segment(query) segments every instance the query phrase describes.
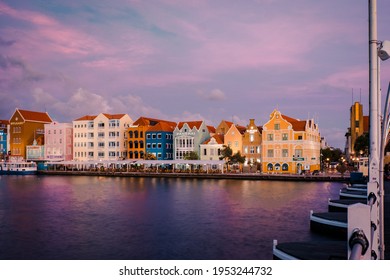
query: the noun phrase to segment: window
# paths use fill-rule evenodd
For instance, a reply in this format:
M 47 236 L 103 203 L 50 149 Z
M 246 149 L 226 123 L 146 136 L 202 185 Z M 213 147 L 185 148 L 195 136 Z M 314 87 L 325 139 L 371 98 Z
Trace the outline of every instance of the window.
M 254 154 L 255 153 L 255 149 L 254 146 L 250 146 L 250 154 Z
M 161 139 L 162 137 L 161 133 L 158 133 L 157 135 L 157 139 Z
M 282 171 L 288 171 L 288 164 L 284 163 L 282 166 Z
M 146 139 L 150 139 L 151 137 L 150 133 L 149 135 L 148 133 L 146 136 Z
M 302 135 L 298 135 L 298 140 L 302 140 L 303 139 Z
M 274 130 L 280 130 L 280 124 L 279 123 L 275 123 L 274 126 Z
M 267 170 L 270 171 L 274 170 L 273 169 L 273 166 L 270 162 L 267 166 Z
M 288 134 L 287 133 L 283 133 L 282 135 L 282 139 L 283 141 L 287 141 L 288 139 Z
M 152 135 L 152 139 L 156 139 L 156 134 L 153 133 Z
M 205 152 L 203 153 L 206 157 L 207 153 L 207 150 L 206 147 L 203 151 Z
M 133 131 L 129 131 L 129 138 L 133 138 Z
M 267 157 L 274 157 L 274 150 L 272 149 L 268 149 L 267 152 Z
M 254 134 L 250 134 L 250 142 L 254 142 Z
M 102 122 L 98 124 L 98 128 L 104 128 L 105 126 L 103 122 Z
M 295 157 L 302 157 L 302 153 L 303 155 L 302 150 L 303 149 L 296 149 L 295 151 L 295 155 L 294 153 Z
M 275 135 L 271 134 L 267 134 L 267 140 L 269 141 L 273 141 L 274 136 L 273 138 L 273 136 Z
M 280 170 L 280 165 L 281 164 L 277 163 L 275 165 L 275 170 L 278 171 Z
M 162 148 L 162 144 L 160 143 L 158 143 L 157 146 L 158 149 L 161 149 Z
M 282 157 L 288 157 L 288 149 L 282 149 Z
M 238 141 L 235 141 L 235 147 L 238 147 Z

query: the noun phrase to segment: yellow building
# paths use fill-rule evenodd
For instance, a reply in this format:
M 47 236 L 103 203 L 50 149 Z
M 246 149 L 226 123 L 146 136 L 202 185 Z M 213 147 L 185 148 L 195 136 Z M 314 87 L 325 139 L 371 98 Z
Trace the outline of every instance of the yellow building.
M 281 114 L 278 110 L 274 110 L 270 115 L 270 120 L 263 126 L 262 139 L 262 168 L 263 172 L 276 173 L 284 173 L 299 174 L 303 171 L 307 172 L 311 172 L 315 170 L 320 170 L 320 135 L 318 125 L 314 123 L 313 119 L 301 121 Z
M 26 146 L 32 145 L 35 139 L 38 145 L 44 145 L 44 124 L 48 124 L 52 122 L 52 120 L 49 115 L 45 112 L 38 112 L 16 109 L 10 120 L 10 147 L 11 157 L 16 158 L 21 158 L 26 159 Z

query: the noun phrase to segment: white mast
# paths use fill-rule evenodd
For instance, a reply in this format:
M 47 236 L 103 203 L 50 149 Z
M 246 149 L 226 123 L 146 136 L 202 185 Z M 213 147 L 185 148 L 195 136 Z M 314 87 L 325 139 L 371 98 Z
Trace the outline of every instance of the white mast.
M 380 158 L 384 158 L 379 154 L 380 148 L 380 117 L 378 82 L 378 58 L 377 23 L 377 9 L 376 0 L 369 0 L 369 106 L 370 128 L 370 144 L 369 173 L 368 194 L 374 193 L 379 203 L 374 203 L 371 212 L 371 223 L 376 225 L 376 229 L 371 238 L 372 242 L 371 247 L 372 251 L 378 258 L 382 258 L 383 252 L 381 236 L 380 234 L 382 225 L 379 222 L 380 218 L 379 209 L 380 211 L 379 204 L 383 203 L 380 191 L 380 178 L 381 174 L 379 169 L 380 165 Z

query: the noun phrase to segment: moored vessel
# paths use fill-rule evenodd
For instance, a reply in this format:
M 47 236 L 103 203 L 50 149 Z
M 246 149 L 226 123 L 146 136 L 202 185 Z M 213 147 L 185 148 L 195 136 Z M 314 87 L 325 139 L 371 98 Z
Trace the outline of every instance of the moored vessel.
M 37 174 L 37 165 L 35 162 L 19 161 L 5 161 L 0 163 L 0 175 L 32 175 Z

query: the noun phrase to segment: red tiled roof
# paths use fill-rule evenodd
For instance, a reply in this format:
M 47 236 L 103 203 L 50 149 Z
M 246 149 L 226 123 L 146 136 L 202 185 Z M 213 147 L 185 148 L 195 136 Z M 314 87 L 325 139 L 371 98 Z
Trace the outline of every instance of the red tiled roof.
M 208 144 L 211 140 L 213 138 L 216 140 L 217 144 L 224 144 L 224 135 L 216 134 L 214 135 L 204 142 L 203 144 Z
M 90 121 L 95 119 L 97 117 L 96 115 L 92 116 L 90 115 L 86 115 L 77 119 L 74 120 L 77 121 L 83 121 L 90 120 Z
M 9 120 L 0 120 L 0 124 L 9 125 L 10 124 Z
M 124 116 L 126 115 L 124 114 L 112 114 L 114 115 L 103 113 L 103 115 L 104 115 L 109 119 L 120 119 Z
M 174 126 L 173 124 L 169 122 L 161 121 L 155 125 L 150 127 L 147 131 L 149 132 L 156 131 L 173 132 L 175 128 L 176 124 Z
M 291 122 L 294 131 L 305 131 L 306 125 L 306 121 L 298 121 L 294 122 Z
M 287 121 L 292 124 L 293 128 L 293 130 L 298 131 L 305 131 L 306 125 L 306 120 L 303 120 L 303 121 L 293 118 L 290 117 L 285 115 L 281 115 L 283 116 L 281 117 Z
M 300 121 L 298 119 L 292 118 L 288 116 L 282 114 L 282 118 L 291 123 L 294 122 Z
M 241 134 L 244 134 L 246 131 L 246 127 L 244 126 L 239 125 L 235 125 L 238 130 Z
M 193 129 L 193 127 L 197 127 L 195 128 L 199 129 L 203 122 L 204 121 L 188 121 L 186 122 L 179 122 L 177 125 L 179 129 L 183 129 L 181 128 L 183 127 L 185 123 L 186 124 L 188 125 L 190 129 Z
M 17 109 L 17 110 L 26 122 L 27 121 L 42 122 L 47 123 L 51 123 L 52 121 L 52 120 L 48 114 L 47 112 L 39 112 Z
M 207 126 L 208 129 L 210 133 L 215 133 L 216 132 L 216 128 L 213 126 Z
M 141 117 L 136 120 L 133 124 L 133 125 L 146 126 L 153 126 L 160 122 L 164 122 L 174 126 L 176 126 L 176 123 L 174 122 L 169 121 L 165 120 L 158 119 L 146 117 L 141 116 Z

